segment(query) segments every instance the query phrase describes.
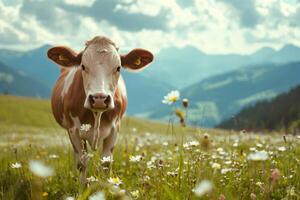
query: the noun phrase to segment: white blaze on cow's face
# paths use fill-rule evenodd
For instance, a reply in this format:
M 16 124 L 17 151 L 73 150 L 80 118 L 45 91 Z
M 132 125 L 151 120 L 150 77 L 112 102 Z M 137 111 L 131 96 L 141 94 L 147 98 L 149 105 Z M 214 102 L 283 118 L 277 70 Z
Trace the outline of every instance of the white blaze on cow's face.
M 113 44 L 105 44 L 93 43 L 88 45 L 82 55 L 81 63 L 83 82 L 84 88 L 86 95 L 84 106 L 85 108 L 90 109 L 94 111 L 101 111 L 114 108 L 114 95 L 118 82 L 120 74 L 121 66 L 121 60 L 116 48 Z

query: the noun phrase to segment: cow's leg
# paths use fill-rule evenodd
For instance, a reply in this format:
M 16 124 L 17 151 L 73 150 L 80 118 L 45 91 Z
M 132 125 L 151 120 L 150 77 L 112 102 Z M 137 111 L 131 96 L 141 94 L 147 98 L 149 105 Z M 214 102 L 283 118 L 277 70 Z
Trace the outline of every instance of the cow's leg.
M 81 139 L 79 134 L 79 130 L 73 128 L 68 131 L 70 139 L 71 142 L 73 147 L 75 156 L 77 169 L 80 171 L 80 180 L 82 185 L 85 185 L 86 183 L 86 173 L 88 161 L 88 157 L 87 150 L 85 142 Z
M 103 147 L 102 154 L 102 158 L 105 157 L 113 157 L 112 154 L 117 138 L 119 126 L 119 124 L 113 124 L 111 127 L 110 132 L 107 137 L 103 140 Z M 108 168 L 110 163 L 108 162 L 106 163 L 104 163 L 104 167 L 106 167 Z

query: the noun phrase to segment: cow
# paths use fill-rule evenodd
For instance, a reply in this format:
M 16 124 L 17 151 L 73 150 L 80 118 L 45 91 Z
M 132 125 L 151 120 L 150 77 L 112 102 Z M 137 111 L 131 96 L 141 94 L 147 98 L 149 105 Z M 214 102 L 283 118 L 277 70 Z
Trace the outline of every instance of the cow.
M 127 104 L 127 97 L 125 84 L 120 72 L 122 68 L 134 71 L 140 70 L 144 68 L 153 61 L 153 55 L 150 51 L 143 49 L 134 49 L 125 55 L 118 54 L 118 48 L 114 42 L 105 36 L 97 36 L 86 42 L 84 50 L 78 53 L 66 46 L 56 46 L 49 49 L 47 53 L 49 59 L 53 61 L 60 66 L 60 74 L 58 79 L 54 86 L 52 93 L 51 100 L 52 111 L 55 119 L 60 126 L 67 130 L 74 151 L 77 167 L 80 172 L 80 180 L 82 184 L 86 184 L 86 171 L 88 163 L 87 142 L 93 150 L 97 150 L 102 142 L 102 157 L 112 157 L 113 150 L 120 127 L 121 120 L 126 110 Z M 86 127 L 90 126 L 90 129 L 81 130 L 83 125 Z

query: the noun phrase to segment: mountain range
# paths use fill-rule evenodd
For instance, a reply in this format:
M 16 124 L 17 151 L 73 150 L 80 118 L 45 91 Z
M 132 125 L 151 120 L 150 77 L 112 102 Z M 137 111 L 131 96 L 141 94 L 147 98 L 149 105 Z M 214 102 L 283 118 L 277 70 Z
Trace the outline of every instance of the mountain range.
M 299 84 L 299 78 L 295 75 L 299 73 L 300 49 L 299 47 L 289 44 L 278 50 L 267 47 L 263 48 L 252 54 L 247 55 L 231 54 L 225 55 L 207 54 L 191 46 L 187 46 L 182 48 L 172 47 L 163 49 L 156 55 L 153 64 L 142 72 L 138 73 L 122 72 L 127 86 L 129 102 L 128 114 L 152 118 L 153 119 L 166 119 L 170 109 L 161 103 L 163 96 L 172 89 L 180 89 L 182 97 L 188 97 L 191 102 L 189 117 L 191 122 L 205 126 L 213 126 L 230 117 L 244 107 L 252 104 L 259 100 L 272 98 L 282 92 L 286 91 L 297 84 Z M 24 52 L 4 49 L 0 50 L 0 62 L 4 62 L 0 66 L 0 73 L 7 73 L 0 76 L 0 81 L 9 74 L 11 80 L 6 82 L 6 88 L 0 88 L 4 92 L 25 96 L 37 96 L 47 98 L 50 96 L 51 90 L 59 74 L 58 67 L 47 58 L 46 53 L 51 46 L 45 45 L 42 47 Z M 25 86 L 29 83 L 35 83 L 30 86 L 30 90 L 17 89 Z M 13 82 L 17 80 L 23 80 L 17 84 Z M 8 87 L 13 84 L 17 87 Z M 26 77 L 24 80 L 20 76 Z
M 144 72 L 145 76 L 163 81 L 177 89 L 182 89 L 207 78 L 242 68 L 247 67 L 254 67 L 260 64 L 270 63 L 277 64 L 283 64 L 300 60 L 300 48 L 291 44 L 287 44 L 277 51 L 268 47 L 263 48 L 252 54 L 247 55 L 231 54 L 222 55 L 214 54 L 207 54 L 191 46 L 187 46 L 182 48 L 173 47 L 162 49 L 155 58 L 155 62 Z
M 243 108 L 252 105 L 258 101 L 274 98 L 279 94 L 287 91 L 292 87 L 300 84 L 299 73 L 300 75 L 300 62 L 294 62 L 286 64 L 264 64 L 249 68 L 244 68 L 209 78 L 206 79 L 181 90 L 181 94 L 182 98 L 188 98 L 190 102 L 189 114 L 188 114 L 190 122 L 197 125 L 210 126 L 214 126 L 224 120 L 232 117 Z M 169 116 L 171 108 L 165 105 L 160 105 L 147 117 L 158 119 L 167 119 Z

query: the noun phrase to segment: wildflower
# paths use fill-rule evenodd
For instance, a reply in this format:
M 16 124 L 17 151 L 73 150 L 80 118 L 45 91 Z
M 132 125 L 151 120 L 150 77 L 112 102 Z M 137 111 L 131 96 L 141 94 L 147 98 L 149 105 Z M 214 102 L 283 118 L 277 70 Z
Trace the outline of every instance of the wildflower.
M 134 198 L 138 198 L 139 196 L 139 190 L 134 190 L 136 191 L 132 191 L 131 194 L 133 197 Z
M 137 132 L 137 128 L 132 128 L 132 132 Z
M 147 168 L 150 169 L 156 168 L 155 164 L 154 166 L 154 161 L 149 161 L 145 164 L 147 164 Z
M 261 182 L 256 182 L 256 184 L 258 187 L 262 187 L 263 185 L 263 183 Z
M 186 98 L 185 97 L 182 101 L 182 104 L 184 108 L 187 108 L 189 104 L 189 100 Z
M 193 190 L 193 192 L 194 192 L 196 196 L 200 197 L 212 191 L 213 185 L 211 181 L 207 180 L 204 180 L 202 181 L 198 184 L 196 186 Z
M 250 196 L 251 200 L 256 200 L 256 195 L 253 193 L 251 193 Z
M 163 142 L 162 146 L 163 145 L 164 146 L 168 146 L 168 142 Z
M 226 174 L 228 172 L 232 171 L 232 168 L 223 168 L 225 169 L 221 169 L 221 174 Z
M 40 161 L 35 160 L 31 160 L 29 163 L 29 168 L 31 172 L 37 176 L 44 178 L 51 176 L 54 174 L 54 170 L 50 167 L 46 166 L 45 164 Z
M 23 167 L 22 166 L 22 164 L 17 162 L 15 163 L 13 163 L 11 164 L 11 168 L 16 169 Z
M 238 147 L 239 144 L 236 142 L 233 144 L 233 147 Z
M 257 161 L 263 161 L 268 159 L 268 154 L 267 152 L 263 150 L 264 151 L 258 151 L 254 153 L 250 153 L 247 157 L 248 160 Z
M 167 172 L 167 175 L 170 176 L 174 177 L 178 175 L 178 173 L 176 172 Z
M 95 182 L 99 180 L 95 177 L 93 176 L 90 177 L 86 178 L 89 183 L 91 182 Z
M 68 197 L 67 196 L 65 200 L 75 200 L 75 198 L 71 196 Z
M 98 192 L 94 194 L 89 197 L 89 200 L 105 200 L 105 196 L 103 192 Z
M 102 157 L 103 158 L 99 161 L 103 164 L 106 163 L 112 163 L 114 161 L 112 156 L 107 156 L 105 157 L 106 156 Z
M 261 148 L 262 147 L 264 146 L 260 143 L 257 143 L 256 146 Z
M 295 193 L 295 188 L 293 185 L 291 188 L 290 186 L 287 190 L 287 195 L 290 197 L 294 196 L 298 196 L 296 192 Z
M 91 125 L 89 124 L 82 124 L 80 128 L 81 131 L 85 131 L 86 132 L 90 130 L 91 129 Z
M 55 159 L 59 158 L 59 156 L 55 154 L 52 154 L 48 156 L 50 157 L 48 158 Z
M 119 178 L 120 177 L 116 177 L 114 178 L 110 177 L 108 180 L 109 183 L 115 186 L 118 186 L 123 183 L 122 182 Z
M 258 150 L 254 147 L 250 147 L 249 150 L 252 151 L 256 151 Z
M 218 199 L 219 200 L 226 200 L 225 195 L 223 194 L 221 194 Z
M 190 146 L 194 147 L 199 145 L 199 142 L 197 141 L 191 141 L 190 143 L 189 141 L 189 146 Z
M 174 90 L 172 91 L 165 96 L 164 95 L 164 100 L 163 98 L 162 103 L 170 105 L 174 103 L 180 98 L 180 94 L 178 90 Z
M 271 172 L 271 176 L 270 179 L 271 177 L 271 182 L 274 184 L 275 183 L 279 180 L 280 176 L 280 171 L 276 168 L 277 169 L 272 169 Z
M 213 169 L 220 169 L 221 167 L 222 166 L 218 163 L 214 163 L 211 165 Z
M 282 147 L 278 147 L 278 151 L 284 152 L 285 150 L 286 152 L 286 147 L 284 146 L 280 146 Z
M 130 156 L 130 160 L 129 158 L 130 162 L 137 162 L 141 161 L 142 157 L 141 155 L 138 155 L 134 156 Z

